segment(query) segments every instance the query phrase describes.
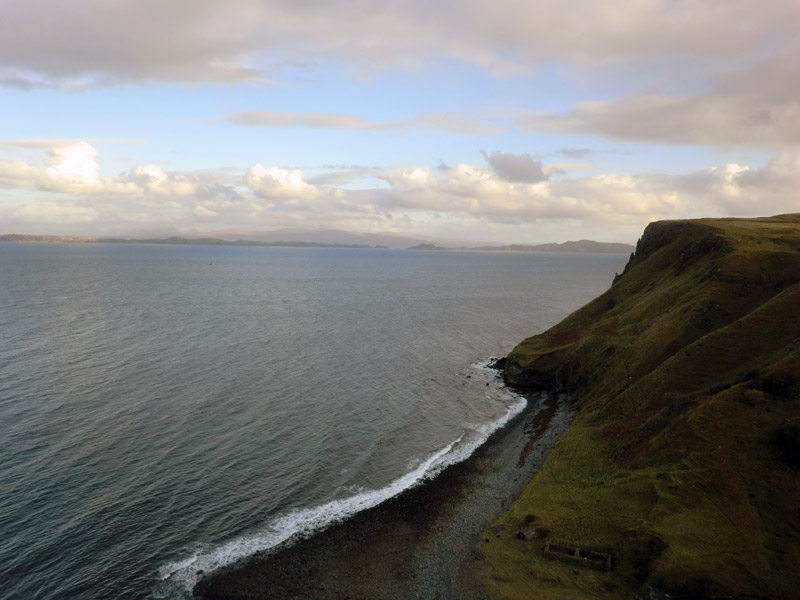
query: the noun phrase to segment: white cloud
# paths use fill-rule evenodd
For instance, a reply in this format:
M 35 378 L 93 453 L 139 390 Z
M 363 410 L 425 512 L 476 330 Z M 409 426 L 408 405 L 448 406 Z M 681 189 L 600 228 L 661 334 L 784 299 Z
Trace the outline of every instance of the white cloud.
M 35 233 L 38 227 L 53 231 L 60 222 L 64 234 L 90 230 L 104 236 L 128 227 L 219 229 L 223 228 L 336 227 L 360 230 L 390 230 L 409 233 L 425 222 L 429 234 L 439 226 L 453 232 L 460 226 L 479 237 L 480 225 L 511 240 L 518 231 L 566 229 L 567 224 L 585 229 L 581 236 L 590 237 L 589 230 L 610 232 L 625 231 L 627 240 L 653 219 L 711 216 L 754 216 L 800 211 L 800 153 L 782 153 L 762 167 L 733 164 L 719 165 L 685 174 L 628 173 L 602 173 L 581 177 L 561 175 L 533 182 L 514 181 L 502 170 L 517 166 L 518 155 L 496 152 L 492 154 L 495 169 L 466 164 L 435 167 L 411 166 L 386 169 L 364 168 L 359 177 L 376 177 L 385 186 L 354 190 L 330 184 L 310 185 L 301 170 L 252 165 L 237 186 L 226 184 L 233 174 L 216 172 L 167 172 L 156 164 L 134 165 L 125 176 L 109 177 L 101 176 L 95 149 L 85 142 L 57 144 L 39 165 L 19 160 L 0 160 L 0 185 L 19 191 L 7 194 L 0 206 L 0 222 L 6 231 L 17 225 Z M 531 164 L 547 173 L 552 165 L 539 165 L 533 159 L 520 162 L 526 174 Z
M 391 185 L 390 198 L 394 208 L 404 208 L 469 216 L 492 221 L 528 223 L 541 219 L 638 219 L 672 215 L 680 203 L 673 191 L 652 189 L 645 179 L 627 175 L 607 174 L 576 179 L 540 181 L 536 183 L 516 183 L 503 180 L 494 171 L 460 163 L 454 167 L 436 170 L 417 168 L 400 169 L 382 178 Z
M 389 211 L 408 209 L 472 217 L 488 221 L 532 223 L 542 219 L 576 219 L 586 222 L 646 223 L 656 219 L 730 215 L 751 216 L 800 211 L 800 201 L 795 190 L 800 189 L 800 155 L 784 154 L 777 157 L 761 169 L 732 164 L 709 168 L 683 175 L 608 173 L 576 178 L 551 179 L 530 184 L 505 181 L 492 171 L 464 164 L 438 170 L 412 167 L 399 169 L 382 177 L 390 186 L 390 191 L 382 201 L 382 207 Z
M 22 160 L 0 160 L 0 185 L 11 187 L 24 187 L 31 184 L 38 179 L 41 172 L 40 169 Z
M 30 187 L 57 192 L 74 193 L 134 193 L 137 189 L 132 183 L 116 177 L 103 177 L 99 176 L 100 166 L 96 161 L 97 151 L 86 141 L 58 142 L 49 152 L 45 161 L 46 166 L 42 167 L 19 160 L 0 160 L 0 184 L 15 187 Z
M 169 196 L 175 195 L 180 196 L 192 195 L 200 192 L 200 186 L 195 179 L 182 174 L 175 174 L 169 175 L 156 165 L 149 164 L 142 166 L 135 166 L 130 171 L 129 178 L 140 189 L 156 195 Z
M 245 180 L 249 188 L 258 196 L 265 199 L 290 201 L 309 200 L 317 196 L 319 190 L 304 181 L 301 171 L 297 169 L 290 170 L 281 168 L 277 166 L 266 168 L 259 164 L 254 164 L 247 172 Z
M 800 196 L 797 191 L 800 187 L 800 153 L 785 153 L 776 156 L 763 167 L 757 170 L 743 165 L 729 164 L 703 170 L 684 176 L 677 177 L 675 185 L 686 195 L 697 199 L 707 205 L 707 209 L 717 214 L 736 216 L 760 216 L 779 213 L 800 212 Z M 695 212 L 692 216 L 700 216 Z
M 191 173 L 166 173 L 160 167 L 151 164 L 132 167 L 126 176 L 101 176 L 96 149 L 84 140 L 7 140 L 0 145 L 10 150 L 30 148 L 44 150 L 49 143 L 50 148 L 46 155 L 43 166 L 16 159 L 0 160 L 0 185 L 8 187 L 24 187 L 69 194 L 127 196 L 133 195 L 180 196 L 195 195 L 206 196 L 221 193 L 233 193 L 232 189 L 216 182 L 218 174 Z
M 100 188 L 102 184 L 99 174 L 100 167 L 96 160 L 97 152 L 92 146 L 85 142 L 80 142 L 70 146 L 59 147 L 51 151 L 47 161 L 48 165 L 44 170 L 43 185 L 56 191 L 77 191 Z

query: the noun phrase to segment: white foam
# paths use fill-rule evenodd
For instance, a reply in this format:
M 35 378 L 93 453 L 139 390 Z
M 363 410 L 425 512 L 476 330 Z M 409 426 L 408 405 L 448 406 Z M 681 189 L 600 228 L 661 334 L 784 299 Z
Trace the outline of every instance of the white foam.
M 436 475 L 448 466 L 461 462 L 474 453 L 488 438 L 492 433 L 502 427 L 522 411 L 526 404 L 525 398 L 505 389 L 503 395 L 508 402 L 505 414 L 494 422 L 467 428 L 457 439 L 429 456 L 408 472 L 381 489 L 362 491 L 346 498 L 334 500 L 316 507 L 293 510 L 274 519 L 258 532 L 237 538 L 202 552 L 194 551 L 188 556 L 162 566 L 157 573 L 158 579 L 173 589 L 165 595 L 188 597 L 197 581 L 199 572 L 208 573 L 233 563 L 241 559 L 275 547 L 293 537 L 310 534 L 364 510 L 371 508 Z M 489 370 L 487 361 L 472 367 Z

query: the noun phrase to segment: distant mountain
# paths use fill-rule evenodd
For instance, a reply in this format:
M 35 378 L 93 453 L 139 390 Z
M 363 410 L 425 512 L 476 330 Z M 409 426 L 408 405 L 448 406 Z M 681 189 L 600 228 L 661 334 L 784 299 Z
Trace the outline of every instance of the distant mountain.
M 417 245 L 406 249 L 413 250 L 447 250 L 447 248 L 444 248 L 431 243 L 421 243 Z
M 512 245 L 502 248 L 507 250 L 516 251 L 564 252 L 591 253 L 632 253 L 635 249 L 634 245 L 622 243 L 610 243 L 593 241 L 584 239 L 577 241 L 569 241 L 561 243 L 550 243 L 531 246 L 525 245 Z
M 193 236 L 216 238 L 231 241 L 243 239 L 261 242 L 276 242 L 287 241 L 331 245 L 359 245 L 375 247 L 402 248 L 428 241 L 424 239 L 389 233 L 372 233 L 352 232 L 332 229 L 318 230 L 294 230 L 285 229 L 269 231 L 241 230 L 221 230 L 204 233 L 194 233 Z
M 228 246 L 287 247 L 343 248 L 377 248 L 382 247 L 362 244 L 347 244 L 280 240 L 270 242 L 242 239 L 230 240 L 209 237 L 187 238 L 174 236 L 167 238 L 153 238 L 141 239 L 119 238 L 96 238 L 96 243 L 125 243 L 148 244 L 183 245 Z
M 632 245 L 620 243 L 607 243 L 585 240 L 533 245 L 516 244 L 500 246 L 472 246 L 442 247 L 430 242 L 404 236 L 382 233 L 369 234 L 332 230 L 300 231 L 282 230 L 262 232 L 232 231 L 228 230 L 211 233 L 194 233 L 192 237 L 173 236 L 165 237 L 102 237 L 12 234 L 0 235 L 0 242 L 94 243 L 115 243 L 222 246 L 318 247 L 325 248 L 405 248 L 415 250 L 461 250 L 539 252 L 618 253 L 631 253 L 635 249 Z
M 51 243 L 84 243 L 96 241 L 96 238 L 85 236 L 67 236 L 45 235 L 8 234 L 0 235 L 0 242 L 28 242 Z
M 427 243 L 422 243 L 407 249 L 416 250 L 445 250 L 449 249 L 458 250 L 499 251 L 540 252 L 563 252 L 586 253 L 631 253 L 636 249 L 633 245 L 622 243 L 608 243 L 589 240 L 580 240 L 561 243 L 550 243 L 535 245 L 516 244 L 501 246 L 489 246 L 446 248 Z
M 173 236 L 166 238 L 140 238 L 106 237 L 69 236 L 6 234 L 0 236 L 0 242 L 81 243 L 126 244 L 192 245 L 213 246 L 251 246 L 274 247 L 306 247 L 329 248 L 385 248 L 385 246 L 373 246 L 362 244 L 346 244 L 296 241 L 284 241 L 266 242 L 238 239 L 233 241 L 210 237 L 186 238 L 178 236 Z

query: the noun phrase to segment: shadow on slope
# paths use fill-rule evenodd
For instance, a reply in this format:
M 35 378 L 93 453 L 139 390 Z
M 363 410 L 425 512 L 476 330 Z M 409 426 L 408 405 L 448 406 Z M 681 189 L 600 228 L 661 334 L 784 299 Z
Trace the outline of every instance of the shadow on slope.
M 676 597 L 709 598 L 793 598 L 800 581 L 800 485 L 800 214 L 767 218 L 660 222 L 649 225 L 624 271 L 607 292 L 548 331 L 523 341 L 507 358 L 506 381 L 519 387 L 556 389 L 572 393 L 580 411 L 536 477 L 496 526 L 510 533 L 481 547 L 484 557 L 477 565 L 487 591 L 498 597 L 515 598 L 571 596 L 625 598 L 654 589 L 667 590 Z M 616 567 L 613 573 L 586 572 L 543 560 L 539 545 L 522 542 L 510 535 L 529 514 L 536 514 L 551 530 L 551 539 L 615 553 Z

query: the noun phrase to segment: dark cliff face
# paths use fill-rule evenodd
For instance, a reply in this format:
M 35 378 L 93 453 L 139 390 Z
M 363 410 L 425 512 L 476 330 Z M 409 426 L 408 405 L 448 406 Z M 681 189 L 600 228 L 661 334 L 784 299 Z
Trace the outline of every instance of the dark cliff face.
M 524 368 L 514 361 L 507 361 L 504 372 L 505 381 L 516 387 L 538 391 L 558 390 L 556 379 L 553 373 L 547 372 L 533 368 Z
M 614 356 L 617 363 L 624 362 L 626 368 L 615 368 L 612 376 L 632 378 L 648 373 L 674 353 L 714 330 L 732 323 L 800 279 L 800 266 L 795 245 L 800 234 L 800 215 L 758 220 L 708 220 L 655 222 L 647 227 L 623 273 L 617 277 L 608 291 L 546 332 L 525 340 L 509 354 L 505 375 L 508 383 L 515 386 L 580 391 L 608 378 L 608 361 Z
M 800 563 L 800 450 L 800 214 L 759 219 L 729 219 L 658 222 L 647 227 L 629 263 L 606 292 L 547 331 L 522 341 L 506 358 L 506 382 L 519 387 L 570 391 L 579 412 L 543 469 L 504 518 L 509 526 L 526 513 L 540 515 L 557 536 L 575 544 L 611 548 L 619 559 L 612 583 L 630 597 L 651 585 L 693 597 L 794 597 L 800 578 L 795 565 Z M 591 596 L 601 591 L 564 583 L 552 584 L 551 595 Z M 512 557 L 517 550 L 509 546 L 503 551 Z

